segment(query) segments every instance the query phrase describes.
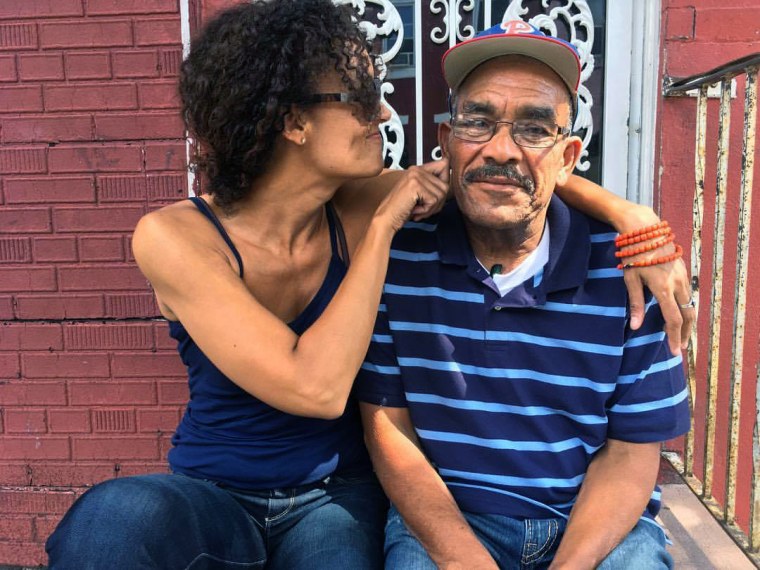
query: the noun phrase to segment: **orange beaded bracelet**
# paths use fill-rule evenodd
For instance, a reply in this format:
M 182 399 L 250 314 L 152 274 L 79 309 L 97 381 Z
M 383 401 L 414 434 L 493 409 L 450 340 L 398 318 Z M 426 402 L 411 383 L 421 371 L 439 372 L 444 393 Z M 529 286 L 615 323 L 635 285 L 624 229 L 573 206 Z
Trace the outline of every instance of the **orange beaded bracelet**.
M 683 253 L 683 249 L 680 245 L 676 245 L 674 253 L 664 256 L 647 260 L 637 261 L 624 264 L 618 264 L 616 269 L 628 269 L 641 267 L 645 267 L 672 262 L 681 257 Z
M 664 246 L 669 243 L 673 242 L 675 238 L 675 234 L 671 232 L 671 233 L 663 238 L 644 244 L 624 250 L 616 251 L 614 256 L 618 258 L 631 257 L 643 253 L 657 249 Z
M 663 236 L 671 235 L 671 230 L 669 227 L 665 227 L 654 230 L 651 230 L 637 236 L 632 237 L 620 240 L 621 239 L 616 239 L 616 247 L 622 247 L 638 243 Z
M 669 223 L 666 221 L 661 221 L 656 224 L 621 234 L 615 238 L 615 246 L 627 245 L 620 243 L 649 233 L 654 232 L 667 228 L 669 232 Z M 662 232 L 656 235 L 663 235 Z

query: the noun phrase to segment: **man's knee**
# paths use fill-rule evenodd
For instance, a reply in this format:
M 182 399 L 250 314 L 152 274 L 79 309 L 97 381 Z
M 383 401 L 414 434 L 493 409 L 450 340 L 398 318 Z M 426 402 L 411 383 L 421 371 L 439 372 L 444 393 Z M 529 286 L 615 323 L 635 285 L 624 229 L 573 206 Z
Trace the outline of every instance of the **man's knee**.
M 605 559 L 598 567 L 599 570 L 619 570 L 623 569 L 632 570 L 664 570 L 673 568 L 673 561 L 666 549 L 664 532 L 657 526 L 650 522 L 640 521 L 625 538 Z
M 385 531 L 385 568 L 402 568 L 410 570 L 433 570 L 437 567 L 421 543 L 410 533 L 401 516 L 395 508 L 391 508 L 389 513 Z

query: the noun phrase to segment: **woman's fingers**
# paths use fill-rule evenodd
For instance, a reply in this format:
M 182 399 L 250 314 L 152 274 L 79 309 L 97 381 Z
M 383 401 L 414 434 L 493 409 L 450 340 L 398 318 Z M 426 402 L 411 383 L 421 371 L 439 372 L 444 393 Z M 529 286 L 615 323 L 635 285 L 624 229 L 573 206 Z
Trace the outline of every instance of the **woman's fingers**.
M 628 289 L 631 312 L 631 329 L 637 329 L 641 324 L 644 313 L 643 287 L 646 286 L 652 293 L 660 306 L 671 351 L 674 355 L 679 354 L 681 350 L 687 347 L 692 328 L 696 319 L 696 312 L 691 303 L 692 294 L 689 276 L 683 261 L 679 259 L 674 262 L 646 267 L 627 269 L 625 275 L 625 282 Z
M 417 202 L 411 213 L 413 219 L 418 220 L 427 217 L 436 213 L 442 208 L 446 200 L 449 188 L 449 168 L 448 159 L 442 159 L 442 160 L 431 162 L 415 167 L 420 175 L 417 181 L 419 184 L 419 194 Z
M 444 157 L 442 159 L 425 163 L 417 167 L 431 174 L 448 185 L 450 169 L 448 158 Z
M 390 213 L 393 227 L 397 232 L 406 220 L 411 219 L 418 220 L 429 216 L 439 211 L 445 202 L 448 189 L 448 173 L 449 169 L 447 161 L 437 161 L 418 166 L 410 167 L 404 174 L 378 209 L 378 213 Z

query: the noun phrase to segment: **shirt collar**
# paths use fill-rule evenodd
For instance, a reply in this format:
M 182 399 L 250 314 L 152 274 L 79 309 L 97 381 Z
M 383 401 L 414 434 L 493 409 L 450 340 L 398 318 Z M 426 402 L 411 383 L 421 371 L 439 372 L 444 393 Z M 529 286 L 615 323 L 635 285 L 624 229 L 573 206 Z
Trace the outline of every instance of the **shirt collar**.
M 557 195 L 553 195 L 547 211 L 547 222 L 551 226 L 549 260 L 544 269 L 541 281 L 541 287 L 546 293 L 578 287 L 586 280 L 590 251 L 589 228 L 588 222 L 583 214 L 568 207 Z M 480 267 L 470 246 L 461 213 L 455 200 L 451 200 L 444 207 L 439 217 L 437 235 L 439 257 L 442 263 L 454 264 L 466 267 Z

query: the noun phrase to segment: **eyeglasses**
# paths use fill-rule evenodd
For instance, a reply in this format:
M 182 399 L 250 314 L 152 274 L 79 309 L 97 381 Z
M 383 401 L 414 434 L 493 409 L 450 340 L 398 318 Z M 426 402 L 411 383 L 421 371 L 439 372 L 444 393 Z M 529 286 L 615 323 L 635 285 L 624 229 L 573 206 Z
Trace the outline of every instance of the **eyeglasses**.
M 570 134 L 570 129 L 561 127 L 555 123 L 533 119 L 520 119 L 513 121 L 494 121 L 486 118 L 463 115 L 459 115 L 451 119 L 450 123 L 455 137 L 470 142 L 486 142 L 491 140 L 500 124 L 510 125 L 510 131 L 513 141 L 519 146 L 531 148 L 546 148 L 554 146 L 560 134 L 564 136 Z
M 357 98 L 356 93 L 340 92 L 334 92 L 330 93 L 319 93 L 310 95 L 304 100 L 304 104 L 314 104 L 331 102 L 350 103 L 356 102 Z M 376 77 L 373 81 L 373 86 L 374 92 L 377 97 L 377 104 L 380 104 L 382 80 Z

